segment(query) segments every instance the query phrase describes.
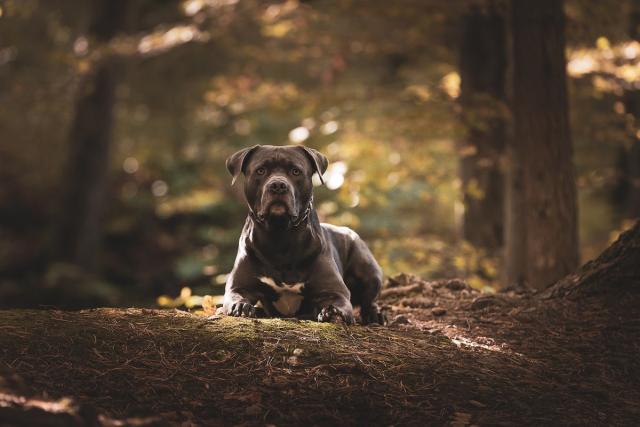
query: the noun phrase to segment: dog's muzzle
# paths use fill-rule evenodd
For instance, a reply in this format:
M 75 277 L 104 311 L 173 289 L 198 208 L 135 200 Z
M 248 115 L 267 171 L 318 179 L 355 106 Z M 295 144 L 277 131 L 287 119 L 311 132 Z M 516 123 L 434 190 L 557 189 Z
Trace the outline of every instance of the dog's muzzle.
M 287 216 L 294 219 L 297 216 L 295 195 L 293 187 L 284 177 L 275 175 L 271 177 L 265 182 L 262 193 L 261 202 L 261 206 L 259 216 L 265 218 L 270 216 L 275 217 L 283 217 Z

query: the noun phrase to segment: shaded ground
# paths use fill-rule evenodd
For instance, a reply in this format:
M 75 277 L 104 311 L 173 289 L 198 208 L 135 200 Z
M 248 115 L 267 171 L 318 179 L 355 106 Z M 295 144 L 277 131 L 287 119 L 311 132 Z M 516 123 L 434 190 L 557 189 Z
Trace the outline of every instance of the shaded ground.
M 392 279 L 381 296 L 393 322 L 389 327 L 355 327 L 288 320 L 256 320 L 221 317 L 205 318 L 178 311 L 100 309 L 77 312 L 45 311 L 0 311 L 0 425 L 188 425 L 484 425 L 636 425 L 640 415 L 640 278 L 640 229 L 623 236 L 624 247 L 605 252 L 597 262 L 588 265 L 541 295 L 502 293 L 491 296 L 478 293 L 460 281 L 425 282 L 408 275 Z

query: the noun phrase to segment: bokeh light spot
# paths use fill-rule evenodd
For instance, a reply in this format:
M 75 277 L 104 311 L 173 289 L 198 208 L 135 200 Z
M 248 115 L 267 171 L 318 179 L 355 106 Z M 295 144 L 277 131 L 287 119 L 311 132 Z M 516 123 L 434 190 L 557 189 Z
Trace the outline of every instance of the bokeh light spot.
M 326 186 L 331 190 L 335 190 L 339 188 L 343 185 L 345 180 L 344 176 L 347 171 L 347 164 L 341 161 L 330 164 L 327 170 L 323 176 Z
M 339 128 L 339 123 L 336 121 L 332 120 L 322 125 L 321 130 L 321 132 L 325 135 L 329 135 L 335 133 Z
M 294 143 L 301 143 L 305 141 L 309 137 L 310 133 L 308 129 L 306 127 L 300 126 L 290 131 L 288 136 L 290 141 Z
M 139 164 L 138 160 L 134 157 L 129 157 L 124 160 L 124 161 L 122 166 L 124 171 L 127 173 L 132 174 L 138 171 L 139 169 Z
M 166 182 L 161 180 L 157 180 L 152 183 L 151 190 L 152 194 L 157 197 L 161 197 L 165 196 L 168 192 L 168 186 Z

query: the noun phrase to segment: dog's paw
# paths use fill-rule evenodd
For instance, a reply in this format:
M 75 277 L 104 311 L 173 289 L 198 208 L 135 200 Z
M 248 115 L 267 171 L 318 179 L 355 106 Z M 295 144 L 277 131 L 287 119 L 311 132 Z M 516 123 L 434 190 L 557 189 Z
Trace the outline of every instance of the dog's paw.
M 243 302 L 239 302 L 233 304 L 230 309 L 228 314 L 232 316 L 239 317 L 252 317 L 250 318 L 256 317 L 256 310 L 254 306 L 250 303 Z
M 334 306 L 330 305 L 321 309 L 317 317 L 318 322 L 322 322 L 343 323 L 349 325 L 354 324 L 353 314 L 345 313 Z
M 387 324 L 387 320 L 386 316 L 380 309 L 376 304 L 366 309 L 361 309 L 361 316 L 362 324 L 366 325 L 367 324 L 376 324 L 383 325 Z

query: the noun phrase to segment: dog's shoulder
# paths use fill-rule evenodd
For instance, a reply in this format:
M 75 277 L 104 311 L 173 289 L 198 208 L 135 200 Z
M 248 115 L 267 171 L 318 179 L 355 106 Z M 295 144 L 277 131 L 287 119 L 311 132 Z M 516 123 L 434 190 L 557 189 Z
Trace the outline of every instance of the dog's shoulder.
M 344 226 L 337 226 L 332 224 L 326 223 L 321 223 L 320 225 L 327 235 L 333 240 L 343 241 L 348 242 L 352 242 L 360 239 L 359 235 L 354 231 L 348 227 Z
M 357 246 L 361 240 L 358 234 L 350 228 L 343 226 L 337 226 L 326 223 L 321 223 L 321 227 L 324 233 L 326 241 L 337 250 L 338 255 L 342 262 L 346 262 L 353 247 Z

